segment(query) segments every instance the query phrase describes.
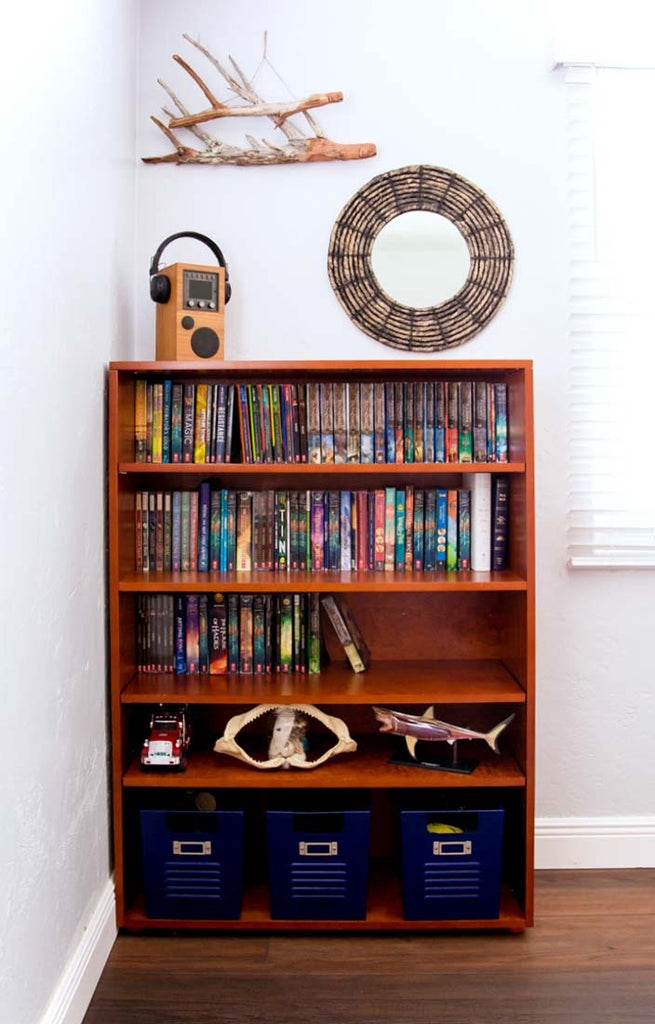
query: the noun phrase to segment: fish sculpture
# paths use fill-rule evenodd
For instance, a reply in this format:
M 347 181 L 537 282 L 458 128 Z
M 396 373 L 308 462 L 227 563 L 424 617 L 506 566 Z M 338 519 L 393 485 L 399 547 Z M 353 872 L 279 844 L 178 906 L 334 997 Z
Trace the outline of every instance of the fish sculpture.
M 416 758 L 415 750 L 417 741 L 444 741 L 451 745 L 460 740 L 480 739 L 485 741 L 495 753 L 499 753 L 497 742 L 498 736 L 515 717 L 513 713 L 489 731 L 484 733 L 451 724 L 438 720 L 434 716 L 434 706 L 429 706 L 421 717 L 379 707 L 373 707 L 374 714 L 380 723 L 380 733 L 394 733 L 404 736 L 410 756 Z

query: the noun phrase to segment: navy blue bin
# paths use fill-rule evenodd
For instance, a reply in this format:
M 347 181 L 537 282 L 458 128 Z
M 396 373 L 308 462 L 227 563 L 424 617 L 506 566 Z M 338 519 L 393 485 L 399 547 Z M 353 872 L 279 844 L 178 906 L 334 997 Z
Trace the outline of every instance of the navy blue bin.
M 432 920 L 493 919 L 499 916 L 504 809 L 447 811 L 401 810 L 403 892 L 404 916 L 406 920 Z M 461 829 L 460 833 L 439 830 L 438 825 L 455 826 Z
M 358 920 L 366 917 L 370 823 L 370 810 L 318 811 L 267 810 L 267 819 L 270 879 L 271 917 L 275 919 L 308 920 Z
M 241 912 L 242 890 L 243 811 L 141 810 L 141 822 L 146 913 L 149 918 L 184 919 L 239 919 Z

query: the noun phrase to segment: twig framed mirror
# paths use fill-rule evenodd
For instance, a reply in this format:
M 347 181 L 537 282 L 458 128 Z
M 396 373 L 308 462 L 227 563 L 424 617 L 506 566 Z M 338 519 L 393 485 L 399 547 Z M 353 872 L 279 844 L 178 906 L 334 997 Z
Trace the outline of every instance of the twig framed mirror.
M 513 244 L 506 224 L 498 208 L 478 187 L 450 170 L 426 165 L 418 165 L 391 170 L 376 177 L 361 188 L 344 207 L 332 230 L 328 256 L 328 273 L 333 289 L 349 317 L 362 331 L 385 345 L 402 350 L 431 352 L 463 344 L 482 330 L 502 305 L 511 284 L 514 259 Z M 457 291 L 441 300 L 435 274 L 434 279 L 436 303 L 423 305 L 424 299 L 399 301 L 384 289 L 375 271 L 385 264 L 373 256 L 382 231 L 389 223 L 415 211 L 425 211 L 447 221 L 456 228 L 468 251 L 468 273 L 459 271 L 463 282 Z M 408 244 L 399 247 L 397 266 L 407 268 Z M 438 241 L 443 250 L 440 258 L 448 260 L 448 248 Z

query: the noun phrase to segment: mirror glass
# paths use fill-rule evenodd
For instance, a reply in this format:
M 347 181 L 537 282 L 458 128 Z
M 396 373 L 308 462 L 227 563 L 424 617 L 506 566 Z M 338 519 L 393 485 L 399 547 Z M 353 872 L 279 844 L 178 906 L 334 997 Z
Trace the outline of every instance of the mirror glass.
M 467 281 L 470 265 L 469 251 L 463 236 L 451 221 L 438 214 L 418 210 L 399 215 L 387 223 L 374 242 L 371 255 L 373 270 L 380 285 L 392 299 L 409 307 L 422 308 L 438 305 L 453 297 Z

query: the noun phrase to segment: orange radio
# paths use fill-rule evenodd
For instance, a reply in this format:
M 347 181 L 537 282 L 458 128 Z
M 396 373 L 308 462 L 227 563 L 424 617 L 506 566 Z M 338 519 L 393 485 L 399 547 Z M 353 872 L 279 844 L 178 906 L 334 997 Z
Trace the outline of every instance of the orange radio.
M 231 296 L 228 269 L 221 250 L 210 238 L 195 232 L 182 232 L 170 236 L 162 242 L 152 259 L 150 267 L 150 296 L 157 303 L 156 326 L 156 360 L 182 360 L 186 361 L 224 359 L 224 331 L 225 305 Z M 218 267 L 177 263 L 159 270 L 159 261 L 164 248 L 172 241 L 182 237 L 193 238 L 206 244 L 216 257 Z

